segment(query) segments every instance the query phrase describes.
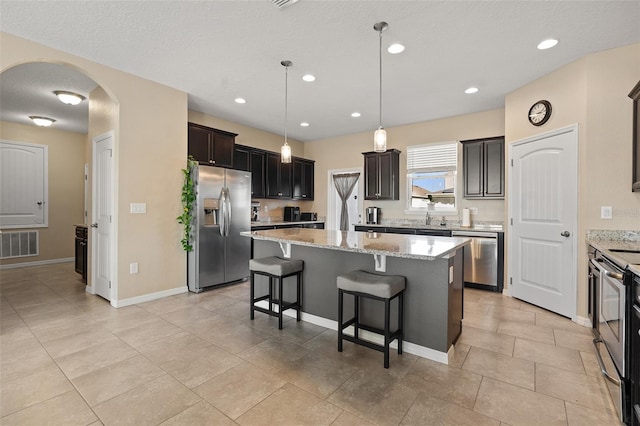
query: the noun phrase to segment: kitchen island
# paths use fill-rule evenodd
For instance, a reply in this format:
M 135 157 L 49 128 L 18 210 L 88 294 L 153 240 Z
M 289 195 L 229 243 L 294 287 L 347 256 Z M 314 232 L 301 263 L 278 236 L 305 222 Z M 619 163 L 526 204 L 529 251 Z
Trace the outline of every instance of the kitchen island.
M 338 293 L 336 285 L 337 276 L 349 271 L 359 269 L 376 273 L 405 276 L 407 281 L 404 311 L 404 338 L 403 349 L 407 352 L 447 364 L 453 346 L 461 331 L 463 295 L 464 247 L 471 241 L 467 238 L 461 238 L 353 232 L 328 230 L 292 228 L 261 231 L 243 232 L 244 236 L 253 238 L 253 258 L 272 256 L 287 257 L 304 260 L 302 299 L 303 320 L 337 330 L 337 305 Z M 361 305 L 361 317 L 363 321 L 377 327 L 382 327 L 383 305 L 366 299 Z M 266 293 L 267 281 L 265 277 L 256 276 L 256 294 Z M 285 285 L 284 300 L 294 299 L 293 286 Z M 345 298 L 345 315 L 348 319 L 353 314 L 351 301 Z M 375 342 L 377 335 L 370 338 Z M 393 321 L 390 328 L 395 329 Z

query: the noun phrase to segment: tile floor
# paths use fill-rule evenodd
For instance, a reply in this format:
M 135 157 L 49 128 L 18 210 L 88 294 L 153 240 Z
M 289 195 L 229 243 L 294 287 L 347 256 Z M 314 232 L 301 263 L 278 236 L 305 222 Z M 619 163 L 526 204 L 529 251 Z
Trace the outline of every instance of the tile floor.
M 590 330 L 534 306 L 501 295 L 475 290 L 465 290 L 465 324 L 450 366 L 405 354 L 392 356 L 390 370 L 382 369 L 382 354 L 347 342 L 343 354 L 336 351 L 336 332 L 307 323 L 287 320 L 283 331 L 278 331 L 276 320 L 257 313 L 255 322 L 248 319 L 248 287 L 246 283 L 198 294 L 186 294 L 116 310 L 99 297 L 88 295 L 70 263 L 0 271 L 1 381 L 0 423 L 4 425 L 109 425 L 113 424 L 152 425 L 300 425 L 433 424 L 468 425 L 611 425 L 618 424 L 591 346 Z

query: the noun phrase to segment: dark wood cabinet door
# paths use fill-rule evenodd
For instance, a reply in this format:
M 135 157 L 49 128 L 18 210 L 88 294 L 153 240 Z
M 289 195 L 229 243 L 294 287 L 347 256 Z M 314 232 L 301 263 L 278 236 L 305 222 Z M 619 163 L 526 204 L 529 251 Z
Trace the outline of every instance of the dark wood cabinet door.
M 487 139 L 468 141 L 463 141 L 463 168 L 464 190 L 464 198 L 504 199 L 504 182 L 505 178 L 504 165 L 504 137 L 496 137 Z
M 309 200 L 313 200 L 314 183 L 313 185 L 314 177 L 314 163 L 311 161 L 299 158 L 294 158 L 292 161 L 292 196 L 294 199 Z
M 252 150 L 250 153 L 250 170 L 252 174 L 252 198 L 260 198 L 265 197 L 265 175 L 266 157 L 266 153 L 263 151 Z
M 213 164 L 217 166 L 231 168 L 233 167 L 233 163 L 235 139 L 235 135 L 214 131 L 212 134 L 213 143 L 212 156 Z
M 207 129 L 189 124 L 188 129 L 188 155 L 192 156 L 198 163 L 202 164 L 211 165 L 210 161 L 211 157 L 210 153 L 211 149 L 211 132 Z
M 315 167 L 314 162 L 309 161 L 305 161 L 303 167 L 303 183 L 304 191 L 302 195 L 302 199 L 313 200 L 314 198 L 314 177 Z
M 394 191 L 395 177 L 393 171 L 393 163 L 392 153 L 387 152 L 378 155 L 379 192 L 379 199 L 388 200 L 394 199 Z
M 292 198 L 292 163 L 279 163 L 280 168 L 279 179 L 279 188 L 280 198 Z M 279 161 L 279 155 L 278 158 Z
M 504 138 L 499 139 L 489 140 L 484 142 L 484 157 L 483 161 L 484 171 L 484 197 L 494 197 L 499 198 L 504 197 Z
M 251 157 L 251 148 L 239 145 L 235 145 L 235 149 L 233 163 L 233 168 L 237 170 L 247 171 L 251 171 L 250 161 Z
M 378 156 L 374 154 L 365 154 L 364 161 L 365 185 L 365 200 L 375 200 L 379 198 L 379 191 L 378 160 Z
M 640 192 L 640 80 L 634 87 L 628 95 L 633 101 L 632 124 L 633 133 L 632 138 L 632 192 Z
M 279 179 L 278 175 L 279 173 L 280 155 L 273 153 L 267 153 L 266 160 L 266 194 L 265 194 L 267 198 L 279 198 Z
M 463 144 L 463 168 L 464 190 L 464 198 L 470 198 L 483 197 L 483 160 L 483 141 L 477 142 L 467 142 Z

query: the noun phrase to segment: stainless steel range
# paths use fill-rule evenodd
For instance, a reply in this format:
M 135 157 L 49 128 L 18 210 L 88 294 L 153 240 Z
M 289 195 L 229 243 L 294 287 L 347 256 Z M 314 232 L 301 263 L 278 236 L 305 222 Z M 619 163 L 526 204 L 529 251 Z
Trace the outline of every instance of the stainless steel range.
M 636 310 L 640 312 L 640 307 L 634 307 L 634 277 L 628 266 L 640 264 L 640 251 L 633 249 L 608 247 L 599 250 L 589 247 L 589 261 L 590 297 L 595 287 L 594 302 L 591 306 L 590 313 L 594 323 L 596 355 L 621 420 L 628 425 L 640 425 L 639 381 L 640 359 L 638 353 L 638 318 L 633 315 Z M 634 413 L 636 405 L 639 413 Z

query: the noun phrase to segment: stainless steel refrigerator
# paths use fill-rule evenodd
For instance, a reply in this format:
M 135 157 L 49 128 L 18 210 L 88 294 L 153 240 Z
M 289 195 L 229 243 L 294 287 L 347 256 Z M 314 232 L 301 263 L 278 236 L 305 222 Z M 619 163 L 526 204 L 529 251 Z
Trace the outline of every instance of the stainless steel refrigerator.
M 193 292 L 200 292 L 206 288 L 245 279 L 249 276 L 249 262 L 251 246 L 251 239 L 240 235 L 242 231 L 250 231 L 251 191 L 251 173 L 249 172 L 200 165 L 194 171 L 197 197 L 193 231 L 193 251 L 188 253 L 188 289 Z

